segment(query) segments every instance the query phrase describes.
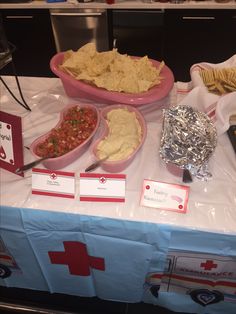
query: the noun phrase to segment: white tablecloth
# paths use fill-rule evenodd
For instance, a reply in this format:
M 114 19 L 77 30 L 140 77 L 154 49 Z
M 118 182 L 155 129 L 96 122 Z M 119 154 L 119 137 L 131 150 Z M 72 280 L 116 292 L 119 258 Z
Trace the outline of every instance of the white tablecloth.
M 142 302 L 156 304 L 180 312 L 217 314 L 221 313 L 234 314 L 236 306 L 235 290 L 236 266 L 236 165 L 235 154 L 226 133 L 219 135 L 217 147 L 209 163 L 209 169 L 213 175 L 210 181 L 200 181 L 196 179 L 191 183 L 188 207 L 185 214 L 140 206 L 140 198 L 143 180 L 147 179 L 171 183 L 182 184 L 182 178 L 169 173 L 159 155 L 160 136 L 162 125 L 162 112 L 161 108 L 179 103 L 202 107 L 215 120 L 215 108 L 218 102 L 217 97 L 208 97 L 197 87 L 190 91 L 191 84 L 177 82 L 169 96 L 161 102 L 140 109 L 143 113 L 147 122 L 147 137 L 143 147 L 134 160 L 124 172 L 126 176 L 126 194 L 125 203 L 96 203 L 79 201 L 79 175 L 93 160 L 89 150 L 77 160 L 63 170 L 76 172 L 76 199 L 68 199 L 31 194 L 31 171 L 26 172 L 24 179 L 1 168 L 0 246 L 1 256 L 7 258 L 0 260 L 0 285 L 74 295 L 126 302 Z M 77 102 L 67 98 L 59 79 L 33 78 L 21 77 L 20 81 L 25 99 L 32 110 L 30 113 L 18 105 L 1 84 L 1 111 L 7 112 L 22 117 L 23 143 L 26 147 L 36 138 L 49 130 L 57 123 L 60 111 L 68 104 Z M 16 83 L 12 77 L 4 78 L 13 92 L 17 95 Z M 31 162 L 33 158 L 28 149 L 24 148 L 24 163 Z M 232 101 L 236 100 L 232 93 Z
M 75 162 L 63 170 L 76 172 L 76 198 L 72 200 L 43 196 L 31 195 L 31 171 L 27 172 L 24 178 L 18 176 L 1 168 L 1 204 L 7 206 L 18 207 L 75 213 L 127 220 L 167 224 L 183 228 L 188 228 L 220 233 L 236 234 L 236 161 L 234 151 L 226 133 L 219 136 L 216 150 L 209 163 L 209 169 L 213 176 L 209 181 L 200 181 L 196 179 L 190 185 L 190 192 L 187 213 L 183 214 L 152 208 L 140 206 L 140 197 L 143 180 L 147 179 L 179 184 L 183 184 L 181 177 L 177 177 L 169 173 L 159 155 L 160 138 L 162 123 L 162 112 L 161 108 L 181 102 L 188 104 L 189 93 L 186 97 L 190 84 L 177 82 L 170 94 L 162 103 L 158 103 L 155 110 L 145 111 L 145 107 L 141 108 L 147 121 L 147 137 L 143 147 L 132 163 L 124 172 L 127 176 L 126 187 L 126 199 L 124 204 L 106 203 L 93 203 L 79 202 L 79 175 L 93 160 L 89 150 Z M 23 135 L 24 146 L 29 146 L 33 140 L 50 129 L 57 123 L 60 111 L 69 103 L 75 103 L 79 100 L 68 99 L 64 92 L 60 80 L 56 78 L 39 78 L 19 77 L 24 96 L 32 112 L 27 111 L 14 100 L 2 85 L 0 89 L 1 95 L 1 105 L 0 110 L 22 117 Z M 17 86 L 13 77 L 4 77 L 6 83 L 17 96 Z M 195 101 L 196 106 L 201 106 L 203 99 L 197 91 L 192 91 L 191 101 Z M 33 160 L 31 153 L 24 148 L 24 160 L 26 164 Z M 103 171 L 98 168 L 96 172 Z

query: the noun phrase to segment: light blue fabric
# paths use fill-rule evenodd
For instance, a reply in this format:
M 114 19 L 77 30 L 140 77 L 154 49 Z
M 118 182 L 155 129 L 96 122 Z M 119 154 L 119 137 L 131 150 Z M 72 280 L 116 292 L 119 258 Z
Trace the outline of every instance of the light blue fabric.
M 161 305 L 175 311 L 181 312 L 185 311 L 202 314 L 236 314 L 236 303 L 222 301 L 204 306 L 193 301 L 187 292 L 177 293 L 167 289 L 161 276 L 164 272 L 169 255 L 182 252 L 186 254 L 213 254 L 221 256 L 228 256 L 232 259 L 236 260 L 236 237 L 225 234 L 217 234 L 176 228 L 167 225 L 111 219 L 100 217 L 46 211 L 42 210 L 6 207 L 0 207 L 0 235 L 8 253 L 14 258 L 17 267 L 11 269 L 12 273 L 10 277 L 4 279 L 0 278 L 0 286 L 26 288 L 89 297 L 96 296 L 102 299 L 126 302 L 143 302 Z M 82 246 L 85 250 L 88 261 L 89 269 L 87 275 L 75 274 L 68 265 L 61 263 L 51 263 L 56 253 L 64 258 L 67 251 L 67 245 L 72 243 L 76 246 Z M 152 294 L 150 289 L 153 283 L 147 280 L 149 274 L 157 274 L 156 285 L 160 285 L 157 298 Z M 80 249 L 76 256 L 72 256 L 72 260 L 83 258 Z

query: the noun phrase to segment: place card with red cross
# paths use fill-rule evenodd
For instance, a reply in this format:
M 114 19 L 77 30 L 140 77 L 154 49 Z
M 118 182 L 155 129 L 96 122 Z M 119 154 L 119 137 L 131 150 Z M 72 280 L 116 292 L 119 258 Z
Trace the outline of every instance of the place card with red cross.
M 47 196 L 51 196 L 67 198 L 75 198 L 75 174 L 71 172 L 60 171 L 44 169 L 34 168 L 32 170 L 32 194 L 42 195 Z
M 24 162 L 23 157 L 23 152 L 22 127 L 21 118 L 17 116 L 7 113 L 0 111 L 0 140 L 1 138 L 0 145 L 0 167 L 5 169 L 11 172 L 15 173 L 16 169 L 22 166 Z M 21 176 L 24 176 L 23 171 L 22 173 L 16 173 Z
M 80 201 L 106 202 L 125 202 L 126 174 L 112 174 L 90 173 L 80 173 Z

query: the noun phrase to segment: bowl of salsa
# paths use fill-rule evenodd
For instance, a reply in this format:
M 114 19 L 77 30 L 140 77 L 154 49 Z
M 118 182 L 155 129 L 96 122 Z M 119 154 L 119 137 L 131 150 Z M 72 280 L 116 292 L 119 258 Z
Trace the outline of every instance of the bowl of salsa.
M 41 162 L 45 167 L 52 170 L 62 169 L 80 157 L 88 148 L 98 128 L 100 121 L 100 115 L 96 106 L 91 104 L 80 103 L 78 104 L 68 105 L 61 111 L 59 120 L 55 127 L 45 134 L 34 140 L 30 146 L 31 153 L 37 158 L 47 158 Z

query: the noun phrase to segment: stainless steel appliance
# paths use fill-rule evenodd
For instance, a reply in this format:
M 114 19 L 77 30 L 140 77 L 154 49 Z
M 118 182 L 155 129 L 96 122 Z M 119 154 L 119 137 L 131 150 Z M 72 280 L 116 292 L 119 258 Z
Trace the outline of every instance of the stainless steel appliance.
M 109 49 L 109 38 L 107 10 L 95 9 L 51 9 L 50 11 L 52 27 L 56 45 L 57 52 L 71 49 L 74 50 L 78 50 L 82 46 L 89 42 L 94 42 L 98 51 L 104 51 Z

